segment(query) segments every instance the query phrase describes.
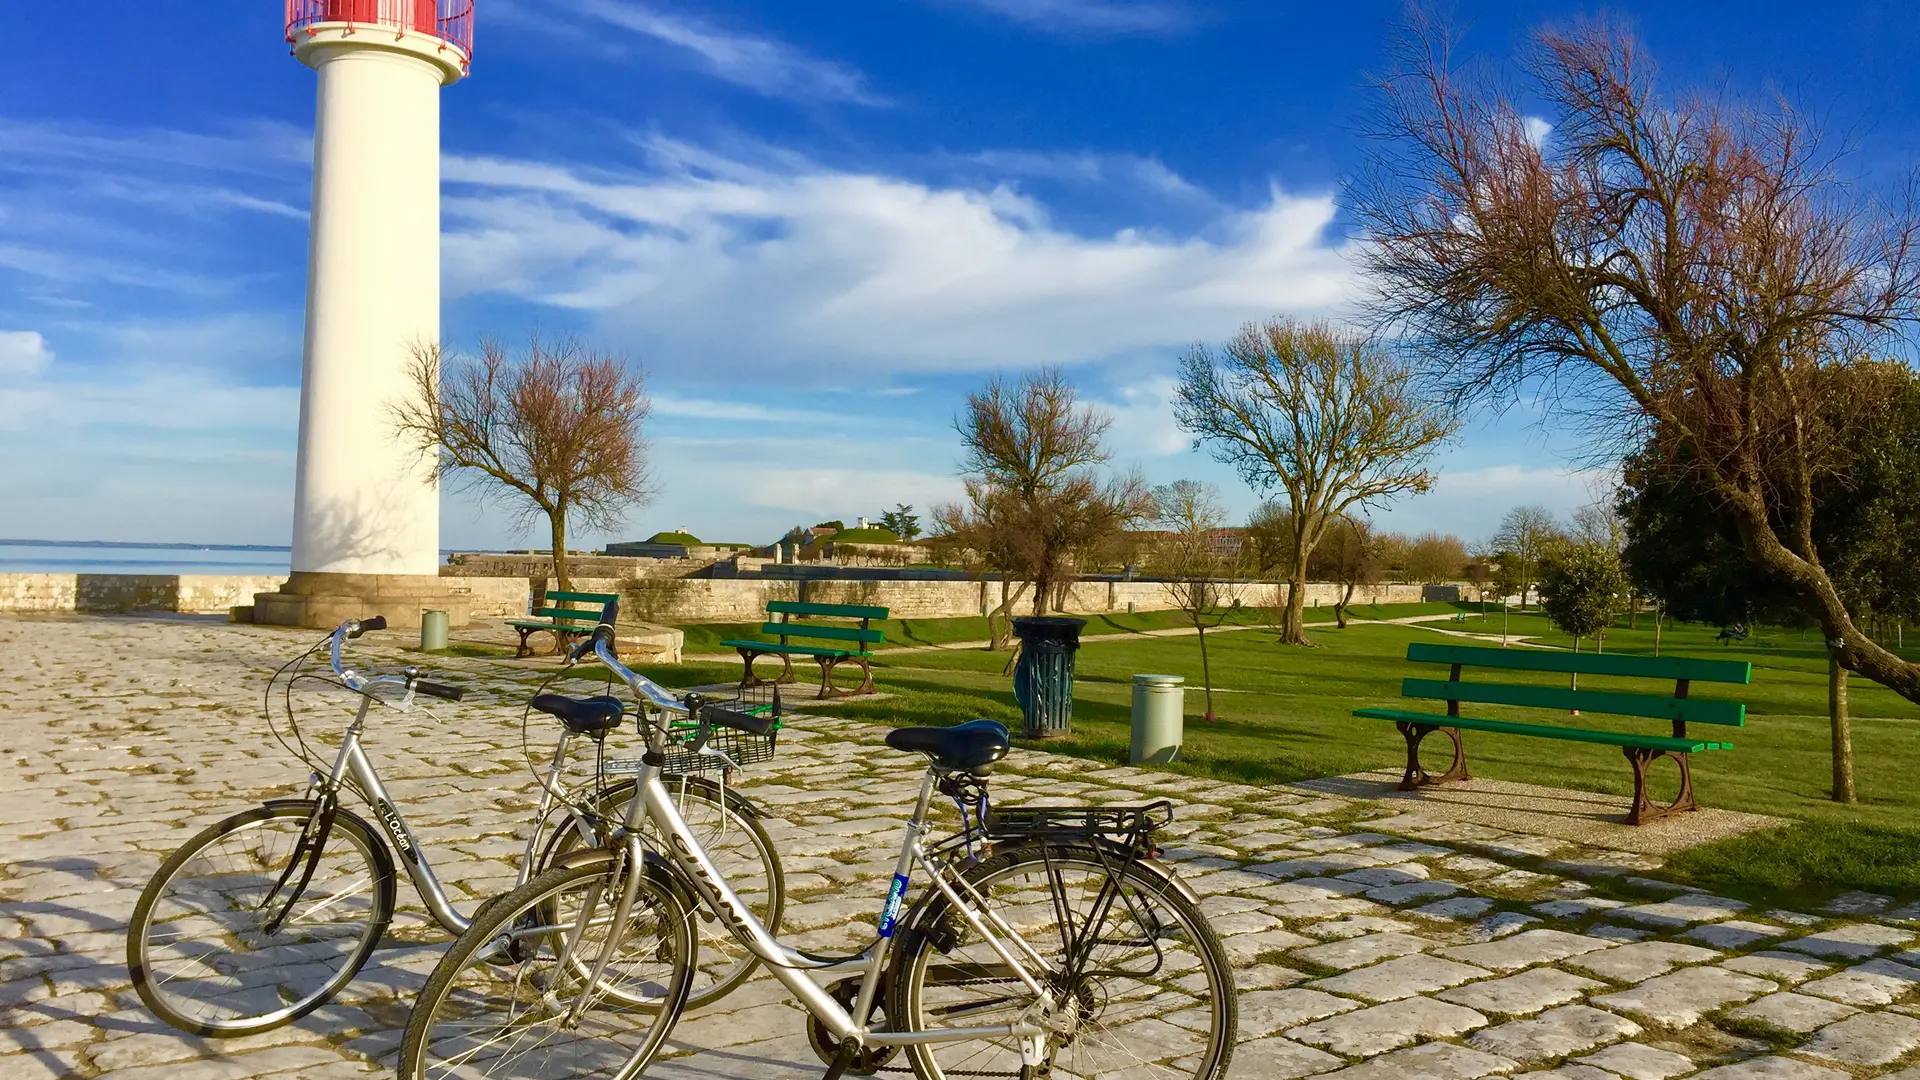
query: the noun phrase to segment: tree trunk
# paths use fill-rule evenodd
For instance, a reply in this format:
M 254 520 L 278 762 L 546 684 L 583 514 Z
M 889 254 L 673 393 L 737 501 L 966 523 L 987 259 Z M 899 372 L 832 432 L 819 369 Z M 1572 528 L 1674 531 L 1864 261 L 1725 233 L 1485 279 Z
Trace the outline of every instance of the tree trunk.
M 1841 650 L 1831 650 L 1830 654 L 1829 675 L 1829 706 L 1832 737 L 1832 799 L 1837 802 L 1852 803 L 1857 801 L 1853 772 L 1853 754 L 1848 707 L 1848 669 L 1843 665 Z
M 1210 669 L 1206 640 L 1206 627 L 1196 619 L 1203 670 L 1203 685 L 1206 708 L 1205 719 L 1209 722 L 1215 721 L 1215 715 L 1212 707 Z
M 571 591 L 571 579 L 567 560 L 566 531 L 566 513 L 564 508 L 549 508 L 547 512 L 550 522 L 551 538 L 554 573 L 558 591 L 564 592 Z
M 1282 644 L 1305 645 L 1304 628 L 1304 600 L 1307 582 L 1309 549 L 1304 543 L 1296 544 L 1296 557 L 1289 578 L 1289 591 L 1281 637 Z
M 997 651 L 1006 647 L 1011 640 L 1010 624 L 1007 620 L 1013 607 L 1024 593 L 1025 583 L 1017 590 L 1012 589 L 1009 579 L 1003 574 L 1001 578 L 1001 597 L 999 605 L 989 611 L 987 617 L 989 633 L 989 651 Z
M 1802 597 L 1805 613 L 1812 617 L 1830 643 L 1837 641 L 1840 660 L 1849 670 L 1866 676 L 1911 701 L 1920 702 L 1920 665 L 1906 661 L 1875 642 L 1855 624 L 1829 574 L 1817 560 L 1806 558 L 1786 547 L 1775 532 L 1764 505 L 1753 495 L 1722 483 L 1720 493 L 1733 496 L 1726 503 L 1752 563 L 1785 579 Z
M 1347 628 L 1346 609 L 1351 602 L 1356 586 L 1354 582 L 1348 582 L 1345 586 L 1339 601 L 1335 605 L 1336 624 L 1338 629 L 1343 629 Z
M 1629 608 L 1628 612 L 1629 622 L 1628 629 L 1633 630 L 1637 629 L 1638 599 L 1637 595 L 1631 595 L 1629 599 Z
M 1661 643 L 1661 634 L 1664 611 L 1663 606 L 1657 603 L 1654 612 L 1655 625 L 1654 630 L 1654 650 L 1653 654 L 1656 658 L 1660 655 Z

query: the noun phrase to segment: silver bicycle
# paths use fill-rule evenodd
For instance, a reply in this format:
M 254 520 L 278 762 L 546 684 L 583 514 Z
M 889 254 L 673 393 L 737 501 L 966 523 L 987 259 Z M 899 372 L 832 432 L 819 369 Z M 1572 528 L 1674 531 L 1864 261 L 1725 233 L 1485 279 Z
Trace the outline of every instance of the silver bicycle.
M 806 1009 L 810 1040 L 830 1079 L 879 1071 L 903 1051 L 920 1080 L 982 1077 L 1217 1078 L 1225 1074 L 1236 1032 L 1236 995 L 1228 959 L 1190 891 L 1156 860 L 1155 832 L 1172 821 L 1172 806 L 992 808 L 987 796 L 987 776 L 1010 747 L 1006 728 L 990 720 L 951 727 L 895 729 L 886 742 L 929 759 L 870 945 L 856 955 L 828 956 L 788 947 L 759 920 L 678 812 L 661 776 L 665 743 L 651 735 L 623 836 L 500 897 L 442 958 L 416 1002 L 398 1062 L 400 1078 L 636 1077 L 652 1062 L 686 1006 L 688 983 L 697 966 L 696 909 L 712 913 Z M 936 793 L 952 798 L 961 809 L 961 831 L 934 841 L 929 818 Z M 725 709 L 705 709 L 702 727 L 753 732 L 765 721 Z M 615 671 L 608 627 L 588 644 Z M 646 823 L 666 842 L 658 852 L 639 841 Z M 905 899 L 916 873 L 927 883 L 910 908 Z
M 137 993 L 154 1014 L 178 1029 L 202 1036 L 241 1037 L 290 1023 L 327 1002 L 352 980 L 380 942 L 394 914 L 396 855 L 432 921 L 455 936 L 471 925 L 452 900 L 361 743 L 371 709 L 377 705 L 409 714 L 421 695 L 458 701 L 463 690 L 423 679 L 411 666 L 399 674 L 371 675 L 348 668 L 341 657 L 345 642 L 385 626 L 384 618 L 348 621 L 276 672 L 267 689 L 268 727 L 313 769 L 306 798 L 271 800 L 210 825 L 172 854 L 149 881 L 134 909 L 127 934 L 127 963 Z M 571 791 L 562 784 L 573 746 L 584 736 L 598 748 L 625 717 L 624 704 L 612 696 L 578 699 L 540 693 L 529 707 L 559 719 L 562 730 L 546 770 L 515 884 L 602 842 L 630 795 L 596 780 L 591 791 Z M 676 780 L 676 803 L 696 830 L 714 843 L 766 911 L 777 919 L 782 883 L 776 855 L 748 802 L 698 776 Z M 300 734 L 293 710 L 293 686 L 311 679 L 358 695 L 358 705 L 329 767 L 323 768 Z M 710 965 L 697 987 L 712 999 L 743 982 L 752 968 L 736 971 Z M 289 743 L 272 724 L 276 686 L 284 692 Z M 371 811 L 371 821 L 342 803 L 343 792 L 356 793 Z M 324 645 L 328 671 L 302 669 Z

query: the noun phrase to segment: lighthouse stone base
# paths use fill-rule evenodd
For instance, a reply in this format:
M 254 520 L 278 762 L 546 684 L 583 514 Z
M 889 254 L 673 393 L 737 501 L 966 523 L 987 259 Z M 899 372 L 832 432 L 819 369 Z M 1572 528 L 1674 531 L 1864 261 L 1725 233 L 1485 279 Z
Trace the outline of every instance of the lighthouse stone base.
M 254 594 L 253 620 L 256 624 L 328 629 L 346 620 L 383 616 L 391 628 L 419 629 L 424 611 L 446 611 L 452 628 L 466 627 L 471 619 L 471 595 L 468 590 L 451 585 L 437 575 L 360 574 L 295 571 L 278 591 Z

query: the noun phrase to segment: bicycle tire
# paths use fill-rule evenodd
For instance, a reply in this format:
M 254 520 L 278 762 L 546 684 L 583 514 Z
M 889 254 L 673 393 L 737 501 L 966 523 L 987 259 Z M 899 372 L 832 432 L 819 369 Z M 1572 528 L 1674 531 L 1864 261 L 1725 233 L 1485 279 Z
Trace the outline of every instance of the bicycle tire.
M 270 993 L 279 1007 L 222 1019 L 188 1015 L 175 1001 L 176 992 L 164 989 L 182 977 L 186 966 L 205 967 L 222 979 L 244 980 L 249 963 L 232 959 L 243 954 L 232 950 L 206 964 L 213 951 L 182 961 L 182 972 L 156 979 L 159 962 L 152 953 L 155 918 L 169 887 L 190 863 L 223 839 L 277 821 L 304 827 L 320 804 L 311 800 L 286 800 L 241 811 L 202 830 L 173 853 L 152 876 L 136 904 L 127 930 L 127 958 L 129 973 L 138 996 L 156 1016 L 179 1030 L 204 1037 L 238 1037 L 263 1032 L 291 1023 L 327 1002 L 358 974 L 378 944 L 392 918 L 395 899 L 394 867 L 384 842 L 366 822 L 344 808 L 337 808 L 323 856 L 350 848 L 367 863 L 368 918 L 338 967 L 313 990 L 284 1001 L 285 994 L 262 986 L 236 987 L 257 1001 Z M 286 866 L 284 858 L 276 865 L 269 859 L 250 871 L 251 884 L 265 892 Z M 305 962 L 255 962 L 253 971 L 276 971 L 286 976 L 316 962 L 309 956 L 285 953 Z M 196 917 L 217 925 L 216 911 L 183 906 L 183 915 L 160 910 L 162 921 Z M 222 936 L 242 942 L 245 927 L 234 926 Z M 341 896 L 337 895 L 308 910 L 336 907 Z M 265 945 L 269 949 L 299 948 L 300 942 Z M 236 916 L 244 909 L 232 906 L 227 910 Z
M 1058 1070 L 1080 1078 L 1159 1075 L 1214 1080 L 1225 1077 L 1237 1032 L 1237 998 L 1229 957 L 1201 911 L 1161 876 L 1110 850 L 1059 842 L 1025 845 L 990 856 L 965 871 L 962 877 L 1014 926 L 1058 928 L 1065 872 L 1078 870 L 1092 882 L 1112 873 L 1130 899 L 1113 905 L 1146 935 L 1138 940 L 1122 937 L 1102 945 L 1133 954 L 1102 978 L 1116 980 L 1117 993 L 1095 985 L 1096 971 L 1070 992 L 1074 1008 L 1069 1037 L 1049 1036 L 1045 1066 L 1026 1065 L 1012 1039 L 909 1045 L 908 1056 L 918 1080 L 950 1080 L 997 1075 L 1026 1080 Z M 961 999 L 940 1007 L 965 1019 L 961 1026 L 991 1026 L 1012 1021 L 1034 998 L 996 953 L 969 940 L 973 935 L 944 898 L 936 897 L 901 936 L 889 974 L 887 1021 L 895 1030 L 926 1031 L 949 1025 L 929 1021 L 930 998 Z M 1048 883 L 1045 903 L 1012 880 L 1035 872 Z M 1169 946 L 1182 942 L 1198 965 L 1170 966 Z M 1036 948 L 1053 944 L 1048 933 L 1021 935 Z M 1129 1030 L 1139 1051 L 1118 1045 Z M 973 1004 L 962 997 L 968 987 L 981 987 Z M 1005 1019 L 980 1015 L 998 1006 L 1007 1014 Z M 1183 1034 L 1204 1045 L 1193 1047 L 1176 1042 Z M 1153 908 L 1163 909 L 1171 922 L 1163 922 Z M 943 1063 L 947 1054 L 969 1055 Z
M 722 865 L 728 880 L 771 933 L 777 936 L 784 911 L 785 881 L 777 849 L 760 822 L 758 811 L 746 797 L 705 777 L 674 778 L 666 781 L 670 791 L 721 809 L 728 827 L 740 828 L 760 865 L 760 879 L 748 883 L 738 869 Z M 704 904 L 693 913 L 700 928 L 700 966 L 694 978 L 686 1009 L 693 1011 L 721 1000 L 749 979 L 761 963 Z M 586 845 L 569 821 L 556 830 L 537 864 L 542 871 L 551 868 L 557 859 Z M 603 819 L 624 820 L 625 805 L 635 788 L 634 780 L 625 780 L 606 789 L 595 807 Z M 659 850 L 650 820 L 642 822 L 642 837 L 649 847 Z M 725 855 L 702 837 L 703 843 L 717 860 Z
M 561 977 L 548 981 L 528 972 L 543 948 L 553 948 L 573 916 L 559 917 L 565 893 L 580 886 L 614 888 L 624 884 L 615 868 L 619 860 L 611 859 L 547 871 L 504 896 L 462 934 L 440 960 L 417 998 L 405 1031 L 397 1071 L 398 1077 L 426 1080 L 432 1033 L 443 1023 L 479 1039 L 488 1026 L 456 1021 L 449 1006 L 464 976 L 477 971 L 480 984 L 493 983 L 514 1003 L 529 988 L 538 989 L 537 1000 L 553 1011 L 567 1002 L 555 1000 L 567 973 L 593 967 L 583 956 L 552 965 Z M 660 951 L 672 952 L 670 977 L 642 1006 L 589 1008 L 582 1019 L 596 1022 L 600 1039 L 576 1026 L 565 1028 L 566 1041 L 559 1048 L 579 1051 L 583 1069 L 587 1064 L 585 1046 L 628 1033 L 633 1025 L 616 1022 L 620 1016 L 653 1014 L 653 1026 L 618 1065 L 590 1072 L 557 1070 L 550 1058 L 534 1062 L 534 1075 L 551 1080 L 567 1075 L 630 1080 L 649 1066 L 685 1009 L 697 944 L 685 904 L 673 888 L 647 874 L 637 885 L 636 909 L 652 913 L 651 928 L 663 936 Z M 509 1014 L 503 1029 L 517 1033 L 505 1051 L 519 1049 L 539 1023 L 525 1023 L 535 1005 L 524 1015 Z M 461 1056 L 460 1064 L 471 1064 L 480 1049 L 500 1041 L 497 1037 L 484 1040 L 477 1050 Z M 484 1075 L 505 1080 L 515 1074 L 489 1069 Z M 522 1051 L 522 1057 L 531 1055 L 538 1045 Z M 555 1021 L 554 1032 L 561 1033 L 561 1021 Z M 484 947 L 491 955 L 476 956 Z

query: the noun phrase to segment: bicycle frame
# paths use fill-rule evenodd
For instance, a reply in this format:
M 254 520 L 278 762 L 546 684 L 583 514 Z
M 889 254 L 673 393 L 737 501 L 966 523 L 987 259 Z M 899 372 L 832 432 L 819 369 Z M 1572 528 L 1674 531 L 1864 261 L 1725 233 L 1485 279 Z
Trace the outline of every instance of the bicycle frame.
M 927 872 L 935 888 L 1037 998 L 1037 1012 L 1051 1012 L 1052 996 L 1044 981 L 1048 966 L 1044 959 L 995 913 L 986 909 L 974 889 L 924 847 L 929 809 L 935 789 L 935 772 L 927 771 L 902 842 L 876 940 L 859 955 L 826 958 L 792 949 L 774 937 L 728 884 L 679 813 L 655 765 L 643 762 L 637 786 L 644 796 L 630 804 L 628 858 L 639 860 L 638 840 L 630 834 L 643 811 L 665 839 L 666 853 L 706 904 L 809 1012 L 819 1019 L 837 1041 L 852 1039 L 860 1046 L 898 1046 L 1009 1037 L 1029 1039 L 1045 1035 L 1049 1029 L 1030 1019 L 1014 1024 L 917 1032 L 873 1031 L 853 1017 L 868 1015 L 880 985 L 910 874 L 916 865 Z M 861 983 L 851 1014 L 806 972 L 843 968 L 859 972 Z M 1018 953 L 1041 973 L 1036 977 Z M 605 948 L 609 954 L 618 942 L 610 940 Z
M 368 802 L 374 818 L 392 849 L 400 854 L 403 867 L 430 916 L 444 929 L 456 935 L 466 930 L 471 921 L 457 910 L 434 872 L 424 848 L 420 845 L 361 745 L 366 718 L 375 698 L 368 690 L 358 689 L 362 699 L 353 722 L 348 726 L 328 775 L 313 777 L 313 795 L 321 804 L 321 812 L 315 815 L 315 820 L 330 819 L 329 802 L 337 802 L 343 781 L 349 779 Z M 575 736 L 564 729 L 542 782 L 541 796 L 534 814 L 534 826 L 517 874 L 516 886 L 529 880 L 553 805 L 566 796 L 558 780 Z M 580 829 L 583 839 L 592 845 L 599 842 L 582 817 L 573 814 L 570 827 Z

